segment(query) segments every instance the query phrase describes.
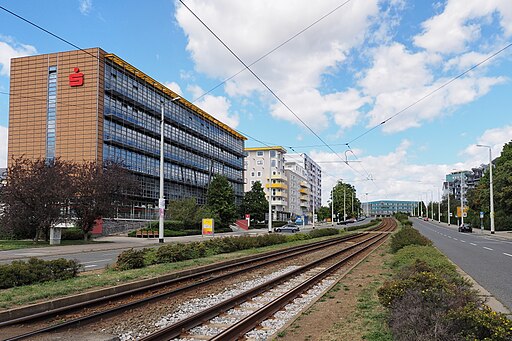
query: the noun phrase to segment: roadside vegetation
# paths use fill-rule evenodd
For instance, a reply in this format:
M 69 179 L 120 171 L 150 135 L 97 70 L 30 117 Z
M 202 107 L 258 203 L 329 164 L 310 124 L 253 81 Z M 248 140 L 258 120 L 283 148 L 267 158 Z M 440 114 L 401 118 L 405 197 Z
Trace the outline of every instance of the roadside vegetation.
M 320 229 L 312 231 L 312 234 L 298 233 L 291 235 L 271 235 L 274 240 L 283 241 L 283 243 L 259 247 L 254 247 L 233 252 L 216 254 L 211 251 L 207 252 L 204 257 L 163 263 L 157 263 L 151 258 L 156 256 L 158 249 L 147 249 L 130 251 L 122 256 L 118 265 L 100 272 L 89 272 L 79 273 L 76 277 L 68 279 L 21 286 L 0 290 L 0 308 L 5 309 L 18 305 L 22 305 L 72 294 L 82 293 L 88 290 L 118 285 L 123 283 L 155 277 L 192 267 L 205 265 L 213 263 L 274 250 L 308 243 L 313 238 L 328 238 L 336 233 L 336 235 L 341 231 L 334 229 Z M 161 259 L 168 257 L 172 258 L 177 256 L 182 257 L 185 253 L 181 253 L 184 249 L 180 248 L 178 253 L 164 245 L 165 249 L 160 252 Z M 225 242 L 215 241 L 213 250 L 223 250 L 233 247 L 232 242 Z M 138 269 L 142 257 L 145 266 Z M 132 270 L 118 271 L 123 268 Z M 212 240 L 223 238 L 216 238 Z
M 394 234 L 391 241 L 391 251 L 394 255 L 391 264 L 394 274 L 391 280 L 385 282 L 378 291 L 379 299 L 382 305 L 388 309 L 388 324 L 395 340 L 479 340 L 508 341 L 512 340 L 512 322 L 503 314 L 497 313 L 488 308 L 472 288 L 470 283 L 458 274 L 454 265 L 443 255 L 431 246 L 431 242 L 422 236 L 405 222 L 405 217 L 400 215 L 396 218 L 403 223 L 401 230 Z

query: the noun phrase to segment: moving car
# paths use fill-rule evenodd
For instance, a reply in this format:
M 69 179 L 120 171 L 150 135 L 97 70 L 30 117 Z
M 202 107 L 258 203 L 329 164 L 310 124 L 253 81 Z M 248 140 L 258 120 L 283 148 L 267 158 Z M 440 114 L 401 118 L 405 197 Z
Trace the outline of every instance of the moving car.
M 301 231 L 299 230 L 299 226 L 294 223 L 289 223 L 279 227 L 275 227 L 274 230 L 276 232 L 280 232 L 289 231 L 293 233 Z
M 467 223 L 463 223 L 465 224 L 461 224 L 458 229 L 459 232 L 467 232 L 471 233 L 472 232 L 472 228 L 471 224 Z

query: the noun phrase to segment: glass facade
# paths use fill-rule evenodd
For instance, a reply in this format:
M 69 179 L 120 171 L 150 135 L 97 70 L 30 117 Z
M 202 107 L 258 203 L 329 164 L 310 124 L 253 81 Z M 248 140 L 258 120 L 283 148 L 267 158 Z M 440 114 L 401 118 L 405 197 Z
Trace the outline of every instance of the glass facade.
M 57 66 L 50 66 L 48 69 L 48 81 L 47 104 L 47 109 L 46 132 L 46 160 L 53 160 L 55 157 L 56 126 L 56 106 L 57 84 Z
M 243 195 L 244 141 L 206 117 L 195 112 L 181 103 L 175 101 L 152 85 L 111 61 L 106 60 L 104 86 L 103 158 L 115 160 L 123 162 L 127 168 L 138 175 L 142 191 L 137 195 L 140 204 L 155 204 L 159 195 L 159 160 L 161 107 L 164 106 L 164 155 L 165 199 L 172 200 L 189 197 L 196 197 L 198 204 L 205 204 L 206 192 L 213 175 L 218 174 L 226 176 L 232 185 L 239 203 Z

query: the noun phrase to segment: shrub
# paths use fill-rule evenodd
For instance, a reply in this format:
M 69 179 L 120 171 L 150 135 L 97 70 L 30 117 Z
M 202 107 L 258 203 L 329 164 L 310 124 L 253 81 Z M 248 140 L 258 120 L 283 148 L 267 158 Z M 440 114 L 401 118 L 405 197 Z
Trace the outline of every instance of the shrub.
M 452 332 L 460 337 L 460 339 L 471 340 L 481 340 L 508 341 L 512 340 L 512 321 L 507 318 L 504 314 L 495 312 L 487 306 L 480 307 L 472 302 L 460 309 L 454 310 L 449 313 L 448 317 L 453 323 Z
M 303 240 L 307 240 L 312 238 L 312 237 L 310 233 L 294 233 L 294 234 L 287 236 L 287 240 L 290 242 Z
M 67 229 L 62 229 L 61 232 L 61 239 L 64 240 L 83 240 L 84 238 L 84 236 L 82 230 L 78 228 L 71 228 Z
M 338 229 L 334 228 L 325 228 L 321 229 L 316 229 L 309 232 L 311 238 L 315 238 L 327 236 L 331 235 L 335 235 L 339 234 L 340 231 Z
M 395 253 L 402 248 L 408 245 L 423 245 L 425 246 L 432 245 L 432 242 L 427 238 L 423 236 L 415 229 L 411 227 L 403 227 L 399 231 L 392 236 L 390 245 L 391 249 L 391 252 Z
M 23 261 L 14 261 L 10 264 L 0 265 L 0 287 L 1 289 L 55 280 L 63 280 L 76 277 L 81 266 L 79 264 L 77 260 L 67 260 L 62 258 L 47 261 L 35 258 L 30 258 L 27 262 Z
M 144 261 L 144 256 L 147 249 L 138 250 L 134 250 L 133 248 L 128 250 L 123 251 L 118 257 L 116 262 L 115 269 L 120 270 L 125 270 L 141 268 L 145 266 Z
M 476 293 L 470 289 L 470 284 L 459 276 L 455 278 L 435 271 L 422 261 L 416 261 L 413 265 L 402 269 L 394 280 L 386 282 L 378 291 L 379 300 L 385 306 L 390 308 L 389 325 L 395 340 L 460 340 L 453 335 L 453 324 L 448 317 L 448 312 L 455 309 L 459 309 L 472 302 L 479 302 Z
M 207 250 L 204 242 L 191 242 L 193 243 L 183 244 L 181 243 L 165 245 L 159 248 L 158 249 L 155 255 L 154 262 L 156 263 L 160 263 L 177 262 L 185 260 L 203 257 L 205 256 Z

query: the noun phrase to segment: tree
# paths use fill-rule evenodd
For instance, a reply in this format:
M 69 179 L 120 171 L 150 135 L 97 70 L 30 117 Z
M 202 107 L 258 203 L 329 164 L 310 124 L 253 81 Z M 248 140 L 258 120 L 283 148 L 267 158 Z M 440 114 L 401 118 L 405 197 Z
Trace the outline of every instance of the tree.
M 89 236 L 89 233 L 95 225 L 95 221 L 104 217 L 113 216 L 117 207 L 127 200 L 127 195 L 130 191 L 134 190 L 135 182 L 132 174 L 119 163 L 111 161 L 107 161 L 103 163 L 89 162 L 76 166 L 76 171 L 74 175 L 74 181 L 75 195 L 73 201 L 73 212 L 76 217 L 76 224 L 82 231 L 86 240 Z
M 183 222 L 186 225 L 193 225 L 195 222 L 195 216 L 198 209 L 198 206 L 195 198 L 187 198 L 179 200 L 170 201 L 167 208 L 167 219 Z
M 6 183 L 2 191 L 1 201 L 3 205 L 2 225 L 4 232 L 14 238 L 25 238 L 31 235 L 36 242 L 41 238 L 47 239 L 51 227 L 68 219 L 69 215 L 68 207 L 73 194 L 72 180 L 71 175 L 74 169 L 73 164 L 59 159 L 46 160 L 42 158 L 33 160 L 22 157 L 18 158 L 13 158 L 7 172 Z
M 242 212 L 245 214 L 250 214 L 252 219 L 259 221 L 265 220 L 265 215 L 268 211 L 268 201 L 265 196 L 263 188 L 260 182 L 256 181 L 252 186 L 250 191 L 246 192 L 242 204 Z
M 343 220 L 343 214 L 345 210 L 346 218 L 351 217 L 352 215 L 356 216 L 361 210 L 361 201 L 357 198 L 355 189 L 352 185 L 344 183 L 340 179 L 333 189 L 334 203 L 334 213 L 340 217 L 340 220 Z M 352 208 L 352 195 L 354 198 L 354 204 Z M 328 209 L 330 209 L 332 204 L 330 204 Z
M 318 221 L 322 221 L 326 219 L 331 217 L 331 211 L 330 207 L 324 206 L 322 206 L 314 213 L 317 214 L 317 219 Z
M 500 156 L 494 160 L 493 177 L 494 200 L 495 220 L 496 230 L 505 230 L 512 229 L 512 141 L 504 145 Z M 480 180 L 478 186 L 468 193 L 468 201 L 471 213 L 470 217 L 473 224 L 477 223 L 479 219 L 478 212 L 485 212 L 484 224 L 489 227 L 490 199 L 489 181 L 491 177 L 488 169 Z
M 219 219 L 218 226 L 227 227 L 235 220 L 237 211 L 235 203 L 235 197 L 233 188 L 225 176 L 219 175 L 215 175 L 210 183 L 207 194 L 207 201 L 206 208 L 219 215 Z

